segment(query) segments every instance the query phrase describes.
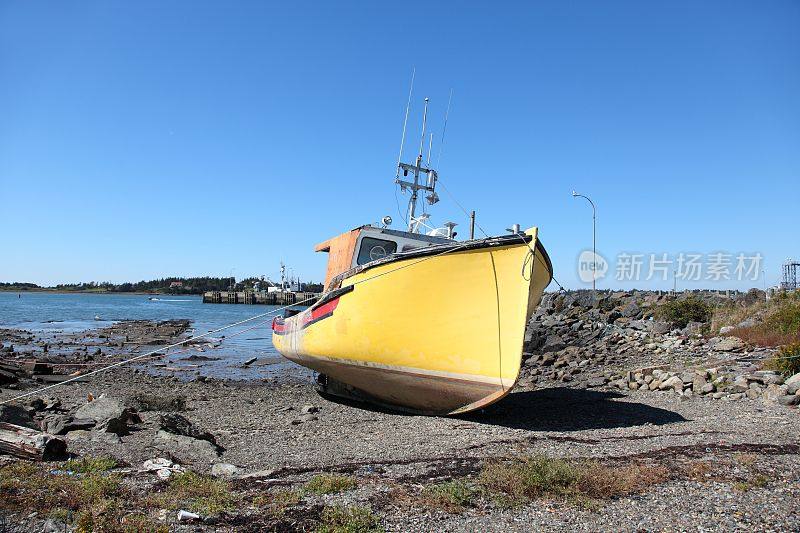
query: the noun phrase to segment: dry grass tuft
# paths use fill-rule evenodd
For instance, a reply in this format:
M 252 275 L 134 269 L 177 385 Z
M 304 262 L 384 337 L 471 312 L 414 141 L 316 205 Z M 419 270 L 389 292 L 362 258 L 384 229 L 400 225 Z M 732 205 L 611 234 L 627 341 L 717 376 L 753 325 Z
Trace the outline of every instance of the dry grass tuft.
M 656 317 L 669 323 L 674 327 L 683 328 L 690 322 L 699 322 L 704 323 L 709 321 L 712 316 L 713 309 L 710 305 L 696 297 L 690 296 L 685 298 L 670 299 L 660 305 L 656 308 L 654 313 Z
M 735 326 L 744 321 L 751 319 L 761 321 L 768 307 L 768 303 L 762 300 L 749 305 L 741 303 L 717 306 L 714 310 L 711 320 L 710 327 L 711 332 L 715 334 L 723 327 L 728 326 Z
M 577 485 L 578 492 L 583 496 L 593 499 L 609 499 L 640 492 L 651 486 L 665 481 L 668 477 L 668 470 L 660 466 L 652 466 L 636 463 L 630 465 L 610 467 L 597 463 L 587 463 L 581 473 Z
M 522 501 L 547 496 L 566 496 L 572 493 L 579 477 L 577 469 L 569 462 L 559 459 L 553 459 L 542 456 L 534 456 L 511 462 L 497 462 L 486 465 L 479 476 L 480 483 L 490 491 L 501 493 L 514 501 Z
M 360 506 L 346 507 L 337 505 L 324 508 L 321 517 L 321 522 L 317 530 L 318 533 L 376 533 L 384 531 L 383 527 L 381 526 L 379 518 L 368 509 Z
M 274 518 L 282 518 L 288 509 L 297 505 L 302 501 L 303 497 L 301 490 L 287 489 L 282 489 L 272 492 L 264 492 L 260 493 L 253 498 L 253 505 L 263 510 L 269 515 Z
M 0 492 L 3 496 L 0 500 L 0 509 L 7 510 L 49 511 L 55 509 L 64 509 L 74 511 L 90 506 L 99 501 L 123 496 L 126 492 L 121 483 L 121 477 L 114 475 L 108 476 L 94 472 L 79 476 L 51 472 L 43 465 L 20 461 L 0 468 Z
M 334 474 L 319 474 L 312 477 L 304 486 L 304 490 L 311 493 L 320 494 L 332 494 L 351 490 L 357 487 L 357 482 L 354 477 Z
M 732 484 L 735 489 L 741 492 L 745 492 L 754 488 L 763 488 L 767 486 L 769 482 L 769 478 L 763 475 L 759 474 L 745 481 L 738 481 Z
M 799 336 L 796 334 L 789 334 L 766 329 L 762 324 L 758 326 L 735 328 L 726 335 L 738 337 L 748 344 L 756 346 L 769 347 L 773 347 L 797 341 Z
M 477 491 L 463 480 L 455 480 L 434 485 L 424 488 L 417 501 L 426 507 L 435 508 L 451 513 L 458 513 L 464 511 L 466 507 L 470 506 Z
M 736 461 L 740 464 L 746 467 L 750 468 L 754 466 L 758 458 L 755 454 L 749 453 L 739 453 L 735 455 Z
M 782 346 L 775 356 L 764 363 L 764 368 L 776 371 L 788 377 L 800 372 L 800 342 L 795 342 Z
M 757 325 L 746 327 L 737 327 L 728 334 L 736 336 L 751 344 L 761 346 L 777 346 L 800 342 L 800 294 L 784 294 L 777 296 L 768 302 L 760 301 L 746 306 L 738 305 L 719 307 L 715 309 L 711 327 L 711 332 L 717 332 L 722 326 L 736 326 L 746 320 L 753 320 Z
M 188 509 L 204 516 L 212 516 L 233 508 L 238 498 L 235 494 L 231 492 L 229 483 L 223 480 L 189 471 L 172 476 L 165 491 L 151 496 L 148 500 L 148 504 L 152 507 L 157 507 L 173 509 L 183 508 Z
M 684 468 L 687 478 L 697 481 L 707 481 L 711 476 L 714 469 L 710 463 L 706 461 L 698 461 L 687 464 Z
M 592 461 L 570 461 L 537 456 L 512 462 L 488 464 L 480 475 L 480 482 L 490 492 L 499 493 L 501 497 L 500 501 L 513 504 L 540 498 L 564 499 L 579 502 L 587 500 L 601 500 L 614 498 L 641 491 L 652 485 L 662 482 L 668 478 L 668 471 L 665 467 L 647 465 L 636 463 L 624 466 L 608 466 Z
M 84 458 L 69 460 L 64 465 L 64 470 L 85 474 L 90 473 L 98 473 L 107 472 L 119 465 L 115 459 L 108 457 L 82 457 Z
M 166 525 L 155 522 L 145 515 L 140 513 L 125 514 L 114 500 L 102 500 L 77 513 L 75 517 L 74 528 L 78 533 L 89 532 L 150 533 L 166 533 L 170 530 Z
M 23 512 L 37 512 L 54 520 L 63 525 L 65 530 L 72 529 L 79 531 L 161 532 L 168 529 L 156 523 L 140 512 L 132 512 L 130 508 L 135 496 L 122 484 L 122 476 L 106 472 L 117 464 L 113 459 L 101 457 L 67 461 L 59 469 L 53 469 L 53 465 L 20 461 L 0 467 L 0 511 Z

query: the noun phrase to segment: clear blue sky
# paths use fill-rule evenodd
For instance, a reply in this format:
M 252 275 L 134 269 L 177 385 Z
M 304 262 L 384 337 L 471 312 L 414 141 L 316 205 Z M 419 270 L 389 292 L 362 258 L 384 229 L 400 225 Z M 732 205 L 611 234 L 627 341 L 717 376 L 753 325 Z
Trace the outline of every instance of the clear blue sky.
M 598 251 L 611 260 L 620 253 L 762 253 L 769 284 L 778 282 L 781 261 L 800 254 L 798 232 L 800 173 L 800 3 L 796 1 L 746 2 L 450 2 L 105 2 L 7 1 L 0 3 L 0 280 L 46 283 L 104 280 L 117 282 L 175 275 L 276 275 L 281 258 L 307 279 L 321 280 L 326 256 L 312 253 L 314 244 L 349 228 L 396 214 L 393 179 L 411 67 L 418 72 L 406 154 L 417 143 L 422 96 L 431 97 L 432 126 L 438 137 L 450 87 L 455 91 L 440 172 L 445 184 L 490 233 L 501 233 L 513 223 L 539 226 L 562 284 L 578 287 L 577 255 L 592 244 L 590 205 L 569 195 L 573 188 L 592 197 L 598 206 Z M 462 235 L 468 230 L 465 216 L 443 191 L 433 219 L 459 221 Z M 606 278 L 599 287 L 671 287 L 672 281 L 621 282 Z M 760 281 L 698 283 L 721 288 L 762 286 Z

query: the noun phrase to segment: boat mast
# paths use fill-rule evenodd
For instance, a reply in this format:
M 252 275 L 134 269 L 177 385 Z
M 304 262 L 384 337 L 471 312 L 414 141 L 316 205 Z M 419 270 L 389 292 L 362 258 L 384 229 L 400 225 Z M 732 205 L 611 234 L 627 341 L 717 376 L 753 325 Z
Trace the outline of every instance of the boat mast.
M 416 206 L 420 189 L 431 193 L 426 196 L 426 200 L 432 205 L 438 202 L 438 196 L 435 192 L 435 186 L 437 178 L 437 174 L 435 170 L 423 166 L 425 134 L 426 127 L 429 98 L 425 98 L 420 146 L 416 162 L 412 165 L 399 161 L 397 175 L 395 182 L 400 185 L 402 193 L 408 189 L 412 192 L 409 200 L 408 213 L 408 231 L 411 233 L 417 233 L 422 219 L 416 217 Z M 404 177 L 408 176 L 409 172 L 413 174 L 413 182 L 407 181 L 400 179 L 399 174 L 402 171 Z M 420 174 L 425 174 L 427 178 L 424 184 L 420 183 Z

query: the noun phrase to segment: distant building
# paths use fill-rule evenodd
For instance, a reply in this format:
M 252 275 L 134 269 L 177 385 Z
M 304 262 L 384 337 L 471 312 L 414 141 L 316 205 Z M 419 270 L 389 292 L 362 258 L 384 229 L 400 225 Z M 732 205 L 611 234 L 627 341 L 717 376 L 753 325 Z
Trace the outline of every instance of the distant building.
M 169 288 L 171 289 L 178 288 L 182 288 L 183 286 L 183 282 L 179 281 L 174 281 L 170 283 Z

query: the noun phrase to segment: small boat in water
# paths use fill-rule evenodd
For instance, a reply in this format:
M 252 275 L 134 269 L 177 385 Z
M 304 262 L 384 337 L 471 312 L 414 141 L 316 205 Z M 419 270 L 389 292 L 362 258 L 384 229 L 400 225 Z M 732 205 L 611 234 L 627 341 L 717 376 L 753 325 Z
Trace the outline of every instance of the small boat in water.
M 316 245 L 316 251 L 329 253 L 324 291 L 320 299 L 306 310 L 273 320 L 273 343 L 278 351 L 290 360 L 319 372 L 318 387 L 323 393 L 369 402 L 398 410 L 431 415 L 458 414 L 482 408 L 504 397 L 515 385 L 520 372 L 525 328 L 552 276 L 552 265 L 534 227 L 521 232 L 516 224 L 510 234 L 456 242 L 453 222 L 423 233 L 427 216 L 415 216 L 418 191 L 425 191 L 430 205 L 438 201 L 435 191 L 438 173 L 424 164 L 421 152 L 413 165 L 399 162 L 396 183 L 410 192 L 408 229 L 401 231 L 388 228 L 392 220 L 385 216 L 383 226 L 364 225 Z M 400 179 L 400 173 L 413 176 L 413 182 Z

